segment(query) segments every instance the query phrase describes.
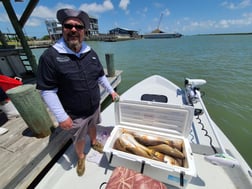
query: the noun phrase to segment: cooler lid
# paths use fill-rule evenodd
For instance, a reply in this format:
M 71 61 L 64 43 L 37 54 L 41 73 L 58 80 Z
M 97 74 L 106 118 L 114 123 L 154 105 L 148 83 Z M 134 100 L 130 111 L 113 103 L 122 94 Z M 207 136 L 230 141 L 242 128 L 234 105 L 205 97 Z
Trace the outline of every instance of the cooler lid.
M 187 138 L 190 132 L 192 124 L 194 108 L 192 106 L 182 105 L 176 105 L 164 103 L 151 102 L 145 101 L 119 100 L 121 101 L 115 103 L 115 117 L 116 125 L 122 125 L 129 126 L 146 130 L 165 133 L 172 134 L 180 136 L 183 136 Z

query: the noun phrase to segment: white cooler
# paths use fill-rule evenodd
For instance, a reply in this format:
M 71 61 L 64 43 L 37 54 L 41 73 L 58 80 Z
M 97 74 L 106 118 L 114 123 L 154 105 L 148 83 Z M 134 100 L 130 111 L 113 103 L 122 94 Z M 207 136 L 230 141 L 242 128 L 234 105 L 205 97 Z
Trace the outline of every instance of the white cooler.
M 115 112 L 116 124 L 104 147 L 104 151 L 111 166 L 115 167 L 122 166 L 135 170 L 162 182 L 182 188 L 188 184 L 193 176 L 196 176 L 196 172 L 194 160 L 190 144 L 187 138 L 191 129 L 194 109 L 190 106 L 174 105 L 163 103 L 140 101 L 119 100 L 121 101 L 115 103 Z M 125 152 L 114 149 L 113 147 L 116 140 L 125 130 L 127 130 L 143 134 L 165 138 L 183 140 L 183 152 L 185 156 L 184 165 L 183 167 L 173 165 Z

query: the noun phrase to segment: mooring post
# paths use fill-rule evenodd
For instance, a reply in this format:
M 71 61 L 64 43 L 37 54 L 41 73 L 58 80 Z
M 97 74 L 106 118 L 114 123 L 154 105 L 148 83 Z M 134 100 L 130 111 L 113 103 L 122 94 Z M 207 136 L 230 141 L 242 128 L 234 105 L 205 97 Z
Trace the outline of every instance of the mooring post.
M 106 59 L 106 63 L 107 67 L 108 77 L 114 77 L 115 75 L 114 61 L 114 57 L 113 54 L 105 54 Z

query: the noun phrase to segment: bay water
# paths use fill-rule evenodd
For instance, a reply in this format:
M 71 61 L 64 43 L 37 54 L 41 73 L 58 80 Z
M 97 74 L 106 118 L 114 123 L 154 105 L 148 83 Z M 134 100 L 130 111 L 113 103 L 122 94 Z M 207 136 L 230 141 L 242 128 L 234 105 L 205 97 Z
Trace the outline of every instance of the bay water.
M 144 39 L 113 42 L 89 41 L 87 42 L 98 54 L 102 63 L 106 68 L 105 54 L 113 54 L 114 58 L 115 69 L 123 71 L 121 84 L 117 88 L 118 93 L 121 94 L 133 85 L 147 77 L 156 74 L 163 76 L 170 80 L 180 87 L 184 87 L 184 78 L 204 79 L 208 82 L 200 88 L 206 93 L 203 99 L 210 115 L 220 128 L 236 147 L 246 160 L 251 168 L 252 166 L 252 85 L 252 35 L 199 35 L 197 36 L 184 36 L 180 38 L 172 39 Z M 33 52 L 37 59 L 45 49 L 33 49 Z

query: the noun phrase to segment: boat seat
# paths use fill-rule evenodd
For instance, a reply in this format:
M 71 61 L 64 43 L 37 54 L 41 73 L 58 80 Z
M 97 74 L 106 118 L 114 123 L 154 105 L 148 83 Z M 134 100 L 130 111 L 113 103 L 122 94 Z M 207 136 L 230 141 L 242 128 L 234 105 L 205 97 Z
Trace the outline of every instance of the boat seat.
M 141 96 L 141 100 L 144 101 L 151 101 L 158 102 L 167 103 L 168 101 L 168 97 L 164 95 L 150 94 L 144 94 Z

